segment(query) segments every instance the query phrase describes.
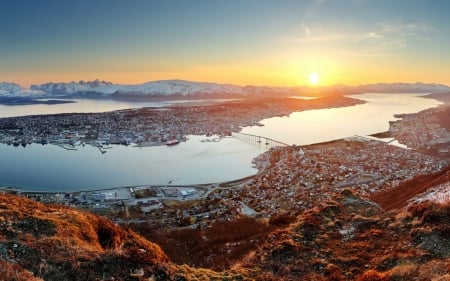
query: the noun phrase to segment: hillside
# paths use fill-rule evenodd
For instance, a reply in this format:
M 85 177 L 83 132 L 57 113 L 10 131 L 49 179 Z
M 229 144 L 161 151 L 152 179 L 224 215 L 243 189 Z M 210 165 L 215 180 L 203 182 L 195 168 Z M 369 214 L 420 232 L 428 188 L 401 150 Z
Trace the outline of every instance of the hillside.
M 349 190 L 344 190 L 341 194 L 330 201 L 311 209 L 300 215 L 294 223 L 285 229 L 273 233 L 259 249 L 249 254 L 246 259 L 235 267 L 250 277 L 260 280 L 357 280 L 361 281 L 402 280 L 450 280 L 450 202 L 442 205 L 429 202 L 412 205 L 407 209 L 393 212 L 385 212 L 377 205 L 371 201 L 358 197 Z
M 314 207 L 301 213 L 295 218 L 277 218 L 280 223 L 270 222 L 270 232 L 256 238 L 254 234 L 240 238 L 242 243 L 247 238 L 249 243 L 257 243 L 230 268 L 222 272 L 174 264 L 159 247 L 128 229 L 124 229 L 101 217 L 66 207 L 43 205 L 22 197 L 0 193 L 0 280 L 198 280 L 388 280 L 450 280 L 450 204 L 448 200 L 437 203 L 430 200 L 420 200 L 403 209 L 388 212 L 372 201 L 361 197 L 347 189 Z M 432 175 L 429 179 L 433 184 L 442 182 L 441 175 Z M 231 223 L 228 227 L 239 227 L 249 223 Z M 227 225 L 221 225 L 222 233 L 227 232 Z M 220 250 L 220 240 L 216 240 L 216 250 Z M 260 227 L 264 233 L 269 228 Z M 231 243 L 225 239 L 223 243 Z
M 386 210 L 390 210 L 397 209 L 405 207 L 410 199 L 420 194 L 425 192 L 431 188 L 450 181 L 450 167 L 440 172 L 428 175 L 421 175 L 414 178 L 401 184 L 397 187 L 393 189 L 382 192 L 377 193 L 371 196 L 371 199 L 379 204 Z
M 46 280 L 94 280 L 93 276 L 100 277 L 106 274 L 120 276 L 124 279 L 134 270 L 143 268 L 147 274 L 167 275 L 169 271 L 167 265 L 168 259 L 158 246 L 143 239 L 132 232 L 119 228 L 108 220 L 86 213 L 57 206 L 45 206 L 24 198 L 11 195 L 0 194 L 0 256 L 3 264 L 12 268 L 23 268 Z
M 186 266 L 175 266 L 161 250 L 159 246 L 146 240 L 132 231 L 118 227 L 110 221 L 92 214 L 60 206 L 49 206 L 40 204 L 23 197 L 0 193 L 0 281 L 13 280 L 59 280 L 140 280 L 199 280 L 207 280 L 221 275 L 212 271 L 201 269 L 194 270 Z

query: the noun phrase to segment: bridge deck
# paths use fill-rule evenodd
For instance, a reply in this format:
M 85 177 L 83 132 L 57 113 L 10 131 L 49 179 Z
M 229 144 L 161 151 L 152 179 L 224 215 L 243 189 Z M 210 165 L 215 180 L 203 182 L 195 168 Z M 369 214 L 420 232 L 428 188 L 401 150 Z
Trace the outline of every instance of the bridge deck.
M 261 140 L 265 140 L 265 144 L 267 145 L 269 144 L 273 146 L 289 146 L 288 144 L 262 136 L 255 135 L 242 133 L 238 133 L 232 132 L 232 136 L 240 139 L 242 138 L 246 140 L 250 140 L 254 142 L 258 142 L 259 143 L 263 141 Z

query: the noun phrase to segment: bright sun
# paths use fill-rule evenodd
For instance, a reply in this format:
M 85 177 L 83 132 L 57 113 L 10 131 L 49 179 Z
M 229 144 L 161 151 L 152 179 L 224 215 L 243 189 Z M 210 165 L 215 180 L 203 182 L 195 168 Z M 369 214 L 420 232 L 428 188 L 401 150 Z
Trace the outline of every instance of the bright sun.
M 318 73 L 316 72 L 314 72 L 310 74 L 309 77 L 309 82 L 313 85 L 317 85 L 319 82 L 319 78 L 320 78 Z

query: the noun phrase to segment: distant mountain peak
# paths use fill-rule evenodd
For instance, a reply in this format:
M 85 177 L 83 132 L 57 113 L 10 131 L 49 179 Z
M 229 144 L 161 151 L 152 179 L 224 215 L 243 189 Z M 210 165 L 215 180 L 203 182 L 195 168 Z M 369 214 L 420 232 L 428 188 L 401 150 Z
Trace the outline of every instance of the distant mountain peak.
M 19 84 L 11 82 L 0 82 L 0 92 L 3 92 L 12 94 L 16 92 L 24 90 Z
M 2 96 L 11 97 L 15 97 L 19 96 L 22 97 L 26 97 L 32 95 L 40 95 L 44 94 L 43 92 L 34 90 L 29 90 L 22 87 L 19 84 L 11 82 L 0 82 L 0 97 Z

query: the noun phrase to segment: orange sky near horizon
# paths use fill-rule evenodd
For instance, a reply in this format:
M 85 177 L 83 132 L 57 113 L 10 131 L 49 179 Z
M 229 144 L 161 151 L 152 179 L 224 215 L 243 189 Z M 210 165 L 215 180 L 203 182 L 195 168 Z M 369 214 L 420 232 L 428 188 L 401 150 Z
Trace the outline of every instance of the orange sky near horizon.
M 137 72 L 91 72 L 87 71 L 77 72 L 42 72 L 30 74 L 16 73 L 8 73 L 0 75 L 4 80 L 17 83 L 27 89 L 33 84 L 40 84 L 51 82 L 92 81 L 96 79 L 103 80 L 118 84 L 139 84 L 151 81 L 162 80 L 179 79 L 200 82 L 227 83 L 237 85 L 273 86 L 288 87 L 308 86 L 325 87 L 340 84 L 353 86 L 376 83 L 389 83 L 402 82 L 411 83 L 420 82 L 450 85 L 450 77 L 439 71 L 433 74 L 420 71 L 414 71 L 413 66 L 402 69 L 397 69 L 389 67 L 369 69 L 367 66 L 351 68 L 347 65 L 342 66 L 330 63 L 321 67 L 305 67 L 288 65 L 284 68 L 280 67 L 276 68 L 258 69 L 239 67 L 223 67 L 187 70 L 183 71 Z M 309 78 L 312 73 L 318 73 L 319 79 L 318 85 L 312 85 Z

